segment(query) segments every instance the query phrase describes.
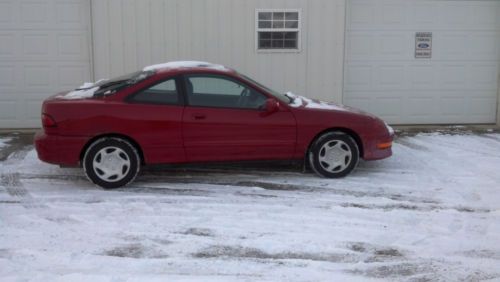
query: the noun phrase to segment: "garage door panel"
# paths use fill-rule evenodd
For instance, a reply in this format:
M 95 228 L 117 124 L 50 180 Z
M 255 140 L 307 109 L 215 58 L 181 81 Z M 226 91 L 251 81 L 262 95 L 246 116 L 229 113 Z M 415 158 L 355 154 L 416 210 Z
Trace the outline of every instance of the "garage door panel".
M 472 89 L 487 90 L 492 90 L 493 92 L 497 89 L 498 85 L 497 79 L 499 75 L 499 68 L 494 64 L 473 64 L 468 70 L 468 76 L 470 79 L 471 83 L 470 85 Z
M 31 34 L 24 34 L 22 40 L 23 52 L 22 56 L 29 56 L 35 58 L 38 56 L 43 58 L 48 57 L 49 53 L 49 42 L 53 42 L 50 34 L 42 33 L 33 33 Z
M 406 102 L 406 107 L 409 118 L 417 118 L 419 122 L 425 121 L 427 117 L 435 115 L 437 111 L 436 112 L 437 105 L 436 101 L 436 97 L 428 96 L 418 96 L 423 94 L 418 92 L 417 95 L 411 95 Z
M 0 22 L 3 25 L 7 23 L 11 23 L 13 20 L 13 3 L 9 2 L 0 2 Z
M 415 90 L 428 90 L 436 88 L 436 79 L 439 74 L 433 66 L 429 64 L 418 64 L 416 65 L 410 65 L 409 70 L 409 80 L 410 86 L 409 84 L 407 88 Z
M 9 87 L 11 88 L 15 86 L 15 66 L 13 65 L 0 65 L 0 89 L 4 89 Z
M 75 32 L 73 33 L 61 33 L 57 34 L 57 55 L 63 59 L 72 60 L 77 60 L 81 58 L 81 54 L 85 53 L 88 46 L 87 38 L 86 34 L 82 34 L 81 32 Z
M 60 91 L 73 88 L 79 85 L 84 81 L 90 81 L 90 77 L 88 75 L 90 71 L 88 67 L 84 66 L 76 65 L 63 65 L 57 67 L 57 86 Z
M 405 67 L 400 65 L 389 65 L 381 64 L 375 71 L 377 85 L 374 87 L 381 89 L 401 89 L 405 87 L 406 78 L 405 77 Z
M 89 20 L 88 16 L 86 12 L 86 3 L 81 1 L 57 1 L 56 4 L 56 14 L 57 22 L 66 26 L 71 27 L 77 29 L 81 29 L 84 24 Z
M 15 48 L 14 49 L 15 43 L 15 36 L 14 32 L 9 33 L 3 32 L 1 32 L 0 35 L 0 58 L 6 57 L 5 58 L 13 56 Z
M 420 2 L 422 3 L 415 3 L 409 15 L 409 21 L 417 24 L 422 27 L 435 27 L 439 19 L 436 9 L 433 8 L 433 4 L 425 1 Z
M 40 118 L 40 104 L 41 104 L 43 100 L 38 98 L 34 98 L 28 99 L 30 98 L 24 100 L 22 104 L 23 104 L 23 112 L 26 114 L 24 115 L 27 120 L 31 122 L 35 122 L 39 120 Z
M 20 6 L 21 20 L 24 26 L 32 24 L 40 24 L 44 25 L 49 23 L 49 1 L 29 1 L 31 2 L 24 1 L 20 1 Z
M 14 99 L 6 99 L 2 97 L 0 100 L 0 108 L 2 109 L 0 112 L 0 121 L 1 119 L 3 123 L 9 121 L 13 122 L 17 119 L 16 115 L 17 109 L 16 111 L 17 101 Z
M 438 77 L 438 81 L 442 89 L 457 89 L 457 88 L 461 89 L 467 87 L 466 78 L 467 80 L 466 73 L 466 63 L 456 63 L 450 64 L 446 63 L 441 65 L 434 66 L 439 69 L 440 76 Z
M 89 81 L 91 76 L 90 59 L 90 0 L 32 0 L 26 1 L 4 0 L 0 5 L 0 100 L 0 113 L 5 113 L 3 119 L 0 114 L 0 128 L 40 127 L 40 121 L 39 113 L 42 100 L 58 91 L 72 89 L 83 81 Z
M 23 85 L 25 86 L 27 90 L 32 90 L 49 89 L 54 84 L 53 69 L 51 66 L 39 65 L 26 65 L 23 70 L 24 77 L 24 81 Z
M 372 69 L 372 65 L 351 64 L 345 67 L 346 75 L 346 80 L 345 84 L 347 89 L 352 92 L 366 90 L 373 88 L 372 81 L 372 76 L 373 74 Z

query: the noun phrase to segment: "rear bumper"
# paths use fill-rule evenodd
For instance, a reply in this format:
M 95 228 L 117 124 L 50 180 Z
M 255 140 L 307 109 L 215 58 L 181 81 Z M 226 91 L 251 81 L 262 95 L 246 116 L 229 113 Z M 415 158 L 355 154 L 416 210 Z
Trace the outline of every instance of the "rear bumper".
M 37 132 L 34 139 L 35 146 L 39 159 L 45 162 L 65 166 L 78 166 L 80 161 L 80 153 L 87 141 L 87 137 L 70 137 L 66 136 L 50 135 L 43 132 Z

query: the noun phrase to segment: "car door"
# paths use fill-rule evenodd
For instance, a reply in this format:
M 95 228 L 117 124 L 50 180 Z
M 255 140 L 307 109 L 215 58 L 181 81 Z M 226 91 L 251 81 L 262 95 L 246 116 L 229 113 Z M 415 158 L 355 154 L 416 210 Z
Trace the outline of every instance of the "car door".
M 128 118 L 121 123 L 124 128 L 124 132 L 128 132 L 140 144 L 146 159 L 147 163 L 168 163 L 185 162 L 185 156 L 182 135 L 182 113 L 184 109 L 184 104 L 183 97 L 179 90 L 182 83 L 178 77 L 168 77 L 159 80 L 130 95 L 126 99 L 123 110 Z
M 296 122 L 294 116 L 286 107 L 282 106 L 276 111 L 272 113 L 265 111 L 266 95 L 238 80 L 227 75 L 201 74 L 184 75 L 184 81 L 187 103 L 183 116 L 183 136 L 186 155 L 188 161 L 266 160 L 283 159 L 291 159 L 294 152 L 296 140 Z

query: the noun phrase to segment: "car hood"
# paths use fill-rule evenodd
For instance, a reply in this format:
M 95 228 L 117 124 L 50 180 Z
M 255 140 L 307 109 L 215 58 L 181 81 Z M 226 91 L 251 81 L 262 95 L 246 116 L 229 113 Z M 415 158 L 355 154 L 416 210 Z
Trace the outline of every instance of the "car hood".
M 312 99 L 302 96 L 294 94 L 288 91 L 285 95 L 288 97 L 293 98 L 293 102 L 288 105 L 293 108 L 297 108 L 309 110 L 314 111 L 329 111 L 342 112 L 346 112 L 368 116 L 373 118 L 377 118 L 371 114 L 358 109 L 354 108 L 341 104 L 330 102 L 321 101 L 316 99 Z

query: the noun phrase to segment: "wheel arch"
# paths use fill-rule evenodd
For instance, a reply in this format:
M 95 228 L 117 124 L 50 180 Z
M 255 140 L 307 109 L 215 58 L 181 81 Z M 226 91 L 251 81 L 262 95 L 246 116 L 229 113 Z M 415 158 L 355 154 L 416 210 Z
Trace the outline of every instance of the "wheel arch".
M 141 147 L 137 141 L 136 141 L 132 138 L 126 135 L 117 133 L 105 133 L 107 134 L 103 134 L 97 135 L 88 140 L 87 142 L 82 149 L 79 156 L 80 164 L 81 165 L 86 152 L 89 147 L 96 141 L 103 138 L 119 138 L 127 141 L 134 146 L 138 153 L 141 160 L 141 165 L 145 165 L 145 160 L 143 152 Z
M 329 128 L 322 131 L 316 134 L 309 144 L 305 153 L 305 159 L 307 159 L 307 155 L 311 149 L 311 148 L 316 141 L 323 135 L 327 133 L 340 132 L 348 135 L 353 138 L 357 145 L 359 150 L 359 154 L 360 158 L 364 158 L 364 150 L 362 141 L 359 135 L 353 130 L 348 128 L 338 127 L 332 127 L 334 128 Z

